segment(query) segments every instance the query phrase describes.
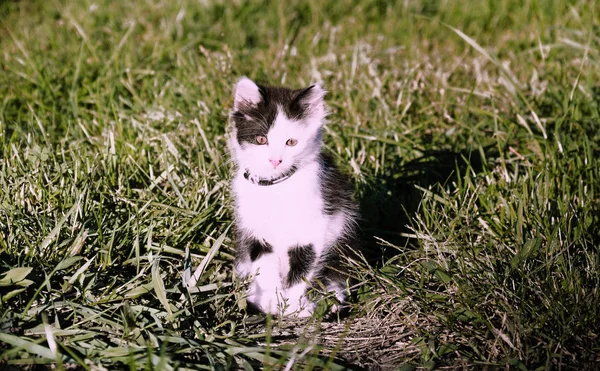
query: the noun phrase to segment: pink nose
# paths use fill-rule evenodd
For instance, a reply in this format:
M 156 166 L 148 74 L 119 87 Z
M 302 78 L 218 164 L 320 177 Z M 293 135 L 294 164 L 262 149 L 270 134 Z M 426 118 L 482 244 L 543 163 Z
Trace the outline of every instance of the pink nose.
M 275 167 L 276 167 L 283 161 L 281 160 L 275 160 L 271 159 L 269 160 L 271 164 Z

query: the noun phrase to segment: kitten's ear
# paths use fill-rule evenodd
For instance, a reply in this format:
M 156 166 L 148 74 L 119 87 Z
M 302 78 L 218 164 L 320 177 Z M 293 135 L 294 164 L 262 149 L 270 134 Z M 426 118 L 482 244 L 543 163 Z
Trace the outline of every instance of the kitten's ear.
M 293 104 L 303 108 L 306 115 L 312 117 L 316 118 L 320 120 L 326 116 L 326 112 L 325 108 L 324 97 L 326 95 L 327 91 L 322 88 L 320 84 L 316 84 L 304 89 L 299 91 L 294 99 Z
M 237 83 L 235 88 L 234 105 L 234 110 L 238 110 L 245 105 L 257 105 L 261 101 L 262 97 L 259 87 L 253 81 L 246 77 L 242 77 Z

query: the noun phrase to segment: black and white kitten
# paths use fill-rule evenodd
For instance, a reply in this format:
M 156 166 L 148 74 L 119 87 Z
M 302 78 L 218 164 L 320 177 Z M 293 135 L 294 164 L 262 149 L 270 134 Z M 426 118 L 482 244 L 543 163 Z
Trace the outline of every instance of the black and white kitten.
M 345 298 L 345 279 L 338 269 L 341 249 L 345 249 L 354 240 L 357 206 L 352 197 L 352 188 L 347 178 L 343 177 L 329 156 L 321 151 L 322 143 L 321 138 L 327 112 L 324 102 L 325 91 L 319 84 L 298 90 L 258 85 L 244 76 L 236 84 L 229 143 L 231 154 L 236 166 L 231 186 L 234 191 L 237 240 L 235 268 L 239 277 L 252 277 L 247 300 L 264 312 L 279 315 L 311 316 L 315 304 L 306 298 L 307 282 L 314 283 L 318 280 L 342 302 Z

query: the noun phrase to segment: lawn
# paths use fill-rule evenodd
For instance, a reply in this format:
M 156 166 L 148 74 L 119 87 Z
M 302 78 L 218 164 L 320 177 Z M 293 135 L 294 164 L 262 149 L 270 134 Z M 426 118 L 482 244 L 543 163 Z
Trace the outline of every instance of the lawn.
M 600 6 L 592 0 L 417 0 L 226 1 L 0 0 L 0 368 L 8 370 L 267 369 L 362 369 L 375 370 L 462 369 L 576 370 L 600 368 Z M 232 277 L 233 220 L 226 132 L 234 82 L 244 75 L 266 84 L 300 87 L 321 81 L 329 92 L 326 98 L 331 114 L 324 138 L 325 147 L 354 182 L 361 209 L 361 245 L 357 255 L 344 259 L 354 294 L 344 314 L 325 317 L 326 300 L 312 319 L 296 320 L 247 313 L 243 283 Z

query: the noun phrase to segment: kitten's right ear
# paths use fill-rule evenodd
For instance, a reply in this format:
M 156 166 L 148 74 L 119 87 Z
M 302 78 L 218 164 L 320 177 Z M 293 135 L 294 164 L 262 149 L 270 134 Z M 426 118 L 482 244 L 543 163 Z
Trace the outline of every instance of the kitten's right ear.
M 234 106 L 234 110 L 238 111 L 241 107 L 249 105 L 257 105 L 261 101 L 262 97 L 258 85 L 253 82 L 253 81 L 246 77 L 242 77 L 237 83 L 235 89 Z

